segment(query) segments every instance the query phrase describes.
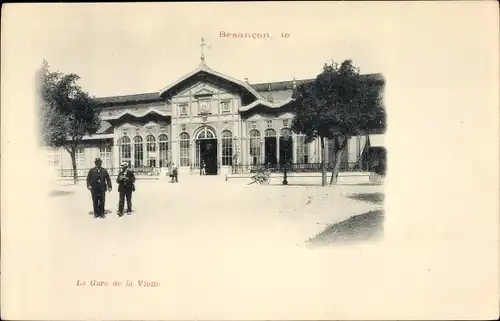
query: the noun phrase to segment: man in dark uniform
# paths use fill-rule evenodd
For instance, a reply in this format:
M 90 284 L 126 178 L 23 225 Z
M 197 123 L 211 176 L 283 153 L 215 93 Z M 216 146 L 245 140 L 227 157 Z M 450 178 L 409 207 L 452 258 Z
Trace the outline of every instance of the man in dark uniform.
M 101 158 L 96 158 L 94 162 L 96 166 L 89 170 L 87 178 L 87 187 L 91 192 L 93 202 L 94 216 L 104 218 L 105 202 L 105 194 L 107 189 L 110 193 L 112 189 L 112 185 L 109 174 L 106 169 L 101 167 L 102 163 Z
M 130 215 L 132 211 L 132 204 L 131 197 L 132 199 L 132 194 L 135 190 L 135 176 L 132 170 L 128 170 L 128 162 L 122 162 L 120 172 L 117 178 L 119 197 L 118 216 L 123 216 L 123 212 L 125 197 L 127 200 L 127 214 Z

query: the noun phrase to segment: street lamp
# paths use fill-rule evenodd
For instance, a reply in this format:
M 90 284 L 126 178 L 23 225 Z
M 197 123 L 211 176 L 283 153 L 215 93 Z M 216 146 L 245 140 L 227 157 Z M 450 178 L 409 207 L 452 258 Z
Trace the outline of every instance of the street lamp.
M 283 170 L 284 176 L 283 180 L 282 185 L 288 185 L 287 177 L 288 161 L 288 152 L 290 140 L 290 137 L 288 131 L 285 131 L 283 136 L 283 140 L 282 145 L 283 143 Z

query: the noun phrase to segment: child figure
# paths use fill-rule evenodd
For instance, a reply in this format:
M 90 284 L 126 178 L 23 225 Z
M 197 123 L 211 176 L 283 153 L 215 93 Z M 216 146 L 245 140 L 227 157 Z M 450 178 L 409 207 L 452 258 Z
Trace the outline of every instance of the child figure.
M 171 179 L 171 183 L 174 183 L 174 179 L 176 183 L 177 181 L 178 183 L 178 172 L 177 168 L 175 164 L 173 164 L 172 167 L 172 173 L 170 175 Z
M 202 175 L 206 175 L 206 165 L 204 161 L 203 160 L 202 167 Z

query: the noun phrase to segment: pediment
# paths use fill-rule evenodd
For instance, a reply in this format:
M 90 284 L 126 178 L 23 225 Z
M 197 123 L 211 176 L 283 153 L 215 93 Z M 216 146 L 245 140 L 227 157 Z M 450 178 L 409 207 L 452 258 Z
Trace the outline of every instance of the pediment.
M 184 96 L 199 97 L 215 95 L 220 94 L 225 94 L 229 93 L 228 91 L 222 88 L 218 88 L 211 84 L 199 82 L 183 90 L 177 95 L 176 94 L 177 97 Z
M 155 127 L 160 125 L 156 122 L 152 121 L 151 121 L 147 123 L 143 126 L 146 127 Z
M 169 97 L 168 99 L 181 96 L 192 95 L 202 88 L 197 89 L 198 86 L 205 86 L 215 94 L 231 93 L 233 87 L 241 95 L 246 105 L 257 99 L 264 98 L 256 90 L 247 83 L 236 79 L 211 69 L 204 64 L 201 64 L 200 67 L 185 75 L 166 87 L 160 90 L 159 93 L 161 97 Z M 193 86 L 191 85 L 194 83 L 198 83 Z M 216 85 L 216 89 L 212 87 Z
M 214 91 L 207 88 L 203 88 L 195 92 L 194 93 L 194 97 L 203 96 L 210 96 L 216 94 Z
M 124 129 L 133 129 L 137 127 L 137 124 L 133 124 L 129 122 L 127 122 L 122 124 L 117 128 Z
M 250 117 L 246 119 L 249 121 L 258 121 L 263 119 L 262 115 L 258 114 L 255 114 Z
M 278 118 L 279 119 L 289 119 L 294 117 L 293 113 L 287 112 L 286 113 L 282 113 Z

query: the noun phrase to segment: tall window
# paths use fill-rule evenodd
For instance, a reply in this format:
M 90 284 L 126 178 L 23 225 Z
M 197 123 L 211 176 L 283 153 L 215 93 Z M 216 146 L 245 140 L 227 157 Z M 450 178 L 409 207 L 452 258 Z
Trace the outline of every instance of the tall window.
M 146 138 L 147 146 L 147 165 L 151 167 L 156 167 L 156 140 L 154 136 L 149 134 Z
M 222 166 L 231 166 L 232 164 L 233 151 L 232 144 L 233 144 L 232 139 L 232 135 L 231 131 L 227 130 L 224 130 L 221 135 L 222 139 L 221 143 L 222 147 Z
M 356 139 L 356 161 L 359 161 L 359 157 L 360 158 L 362 154 L 361 145 L 361 136 L 357 136 Z
M 179 139 L 180 137 L 180 166 L 188 166 L 190 165 L 190 161 L 189 138 L 190 140 L 189 134 L 184 132 L 180 134 Z
M 168 137 L 166 134 L 162 134 L 158 137 L 159 147 L 159 166 L 162 167 L 167 167 L 168 165 L 168 147 L 169 149 L 168 141 Z
M 48 161 L 49 165 L 50 165 L 55 168 L 59 166 L 60 156 L 59 150 L 57 149 L 52 148 L 49 150 Z
M 134 138 L 134 167 L 138 168 L 143 166 L 143 140 L 141 136 L 137 136 L 135 137 Z
M 119 143 L 120 151 L 120 163 L 125 161 L 126 162 L 130 165 L 131 159 L 131 142 L 129 136 L 125 136 L 120 139 Z
M 249 132 L 250 140 L 250 145 L 249 143 L 250 151 L 251 163 L 254 165 L 258 164 L 260 159 L 260 133 L 258 130 L 254 129 Z
M 273 165 L 277 164 L 277 143 L 276 132 L 273 128 L 269 128 L 265 130 L 264 135 L 265 136 L 264 141 L 264 156 L 265 160 L 264 160 L 266 165 Z
M 79 147 L 78 149 L 77 147 L 75 158 L 76 158 L 77 168 L 80 169 L 84 168 L 85 164 L 85 150 L 83 147 Z
M 100 148 L 99 157 L 101 158 L 103 167 L 107 168 L 111 167 L 112 164 L 111 159 L 111 151 L 112 147 L 108 145 L 109 146 L 101 146 Z
M 309 148 L 308 144 L 305 143 L 305 136 L 298 136 L 296 137 L 297 147 L 297 163 L 300 164 L 305 164 L 309 163 Z
M 293 146 L 292 133 L 290 129 L 288 128 L 282 128 L 280 132 L 280 140 L 279 157 L 280 163 L 284 164 L 287 163 L 292 162 L 293 158 Z

